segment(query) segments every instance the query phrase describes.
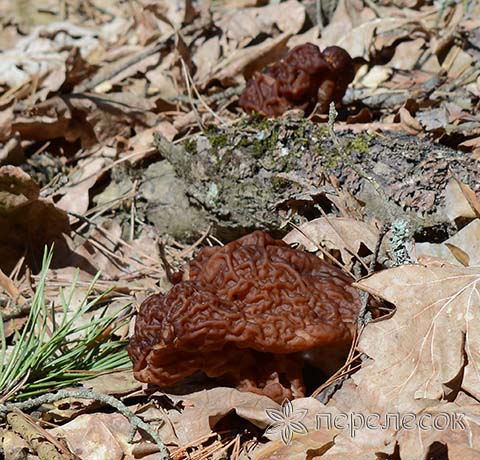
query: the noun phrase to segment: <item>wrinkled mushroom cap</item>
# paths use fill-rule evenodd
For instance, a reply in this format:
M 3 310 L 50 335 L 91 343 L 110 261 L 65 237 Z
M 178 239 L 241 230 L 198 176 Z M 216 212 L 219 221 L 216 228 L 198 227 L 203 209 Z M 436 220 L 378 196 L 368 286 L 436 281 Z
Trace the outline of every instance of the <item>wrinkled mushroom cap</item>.
M 248 82 L 246 87 L 240 98 L 239 103 L 243 110 L 249 113 L 255 112 L 261 115 L 271 117 L 279 116 L 289 109 L 296 108 L 311 111 L 318 102 L 320 112 L 325 112 L 330 102 L 339 102 L 344 95 L 349 83 L 353 80 L 355 73 L 354 63 L 348 52 L 337 46 L 327 47 L 322 54 L 317 46 L 311 43 L 305 43 L 291 49 L 284 59 L 265 69 Z
M 141 306 L 135 325 L 135 332 L 130 342 L 129 352 L 134 365 L 135 378 L 165 387 L 201 369 L 211 378 L 229 374 L 231 381 L 242 381 L 256 365 L 255 360 L 266 353 L 276 356 L 308 350 L 314 347 L 349 343 L 360 303 L 357 291 L 351 285 L 351 279 L 340 270 L 310 254 L 291 248 L 282 241 L 274 240 L 266 233 L 258 231 L 224 246 L 203 249 L 190 264 L 188 279 L 175 285 L 168 294 L 151 296 Z

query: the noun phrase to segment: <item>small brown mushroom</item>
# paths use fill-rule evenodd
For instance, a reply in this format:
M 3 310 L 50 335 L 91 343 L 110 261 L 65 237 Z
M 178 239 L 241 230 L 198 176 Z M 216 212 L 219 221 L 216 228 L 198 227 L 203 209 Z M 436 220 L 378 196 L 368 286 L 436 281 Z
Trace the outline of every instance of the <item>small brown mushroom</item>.
M 133 362 L 135 376 L 138 380 L 164 386 L 171 385 L 199 370 L 211 377 L 216 377 L 240 389 L 264 394 L 276 400 L 303 396 L 305 391 L 301 371 L 303 364 L 301 357 L 295 353 L 321 346 L 341 346 L 350 343 L 360 303 L 358 292 L 351 286 L 352 280 L 338 268 L 324 262 L 314 255 L 296 250 L 260 230 L 224 246 L 203 249 L 190 263 L 187 278 L 175 285 L 166 295 L 156 294 L 146 299 L 140 309 L 128 351 Z
M 327 47 L 322 53 L 318 47 L 310 42 L 293 48 L 284 59 L 267 68 L 248 82 L 246 87 L 240 98 L 239 103 L 244 110 L 249 113 L 255 112 L 263 116 L 272 117 L 279 116 L 289 109 L 298 108 L 308 112 L 313 110 L 315 104 L 319 104 L 318 112 L 325 113 L 331 102 L 340 102 L 345 93 L 348 86 L 355 76 L 354 62 L 348 53 L 342 48 L 335 46 Z

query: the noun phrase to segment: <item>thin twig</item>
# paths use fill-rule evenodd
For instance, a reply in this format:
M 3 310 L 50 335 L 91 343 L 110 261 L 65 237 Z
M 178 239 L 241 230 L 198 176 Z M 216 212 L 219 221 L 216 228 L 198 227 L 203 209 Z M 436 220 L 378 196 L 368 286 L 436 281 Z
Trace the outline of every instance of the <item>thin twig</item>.
M 90 79 L 83 82 L 76 88 L 76 92 L 80 93 L 87 92 L 94 89 L 102 83 L 111 80 L 125 70 L 154 54 L 161 51 L 168 46 L 169 42 L 173 35 L 173 34 L 161 36 L 155 43 L 143 48 L 137 53 L 130 57 L 122 59 L 123 62 L 117 63 L 111 66 L 111 70 L 109 72 L 97 73 Z
M 322 247 L 299 226 L 292 222 L 287 222 L 300 233 L 314 245 L 317 249 L 319 251 L 328 259 L 333 263 L 331 264 L 337 265 L 341 269 L 347 273 L 349 272 L 345 264 L 341 262 L 326 250 Z
M 130 241 L 134 241 L 135 231 L 135 225 L 136 203 L 136 194 L 138 182 L 138 179 L 135 179 L 132 188 L 132 195 L 133 197 L 131 205 L 130 220 Z
M 184 59 L 181 59 L 183 70 L 184 68 L 185 77 L 189 80 L 191 87 L 195 93 L 199 101 L 204 107 L 212 116 L 214 118 L 218 121 L 219 121 L 222 126 L 226 126 L 227 125 L 222 118 L 213 111 L 200 94 L 190 74 L 186 65 L 183 60 Z
M 211 229 L 211 225 L 208 226 L 208 227 L 203 233 L 197 240 L 196 242 L 184 249 L 182 251 L 177 257 L 181 259 L 192 253 L 195 249 L 197 247 L 206 239 L 209 234 Z
M 197 123 L 202 132 L 204 131 L 204 126 L 203 126 L 201 118 L 196 106 L 193 100 L 191 87 L 187 69 L 185 63 L 183 59 L 179 59 L 182 65 L 182 70 L 187 89 L 188 96 L 190 105 L 194 114 Z
M 359 331 L 359 336 L 364 327 L 371 319 L 367 316 L 367 306 L 369 297 L 369 293 L 366 291 L 360 291 L 361 302 L 361 306 L 359 314 L 357 320 L 357 327 Z M 368 269 L 368 276 L 374 272 L 383 239 L 387 232 L 388 228 L 385 224 L 380 229 L 376 244 Z
M 130 244 L 126 242 L 121 238 L 114 237 L 112 233 L 100 225 L 95 222 L 90 218 L 70 211 L 66 213 L 72 216 L 84 221 L 93 226 L 102 234 L 113 243 L 118 244 L 131 250 L 135 249 Z M 143 252 L 142 252 L 141 256 L 149 261 L 154 264 L 158 264 L 158 260 Z M 139 263 L 146 266 L 150 266 L 140 260 L 134 259 Z
M 357 254 L 355 250 L 351 248 L 347 241 L 343 238 L 343 236 L 335 227 L 331 220 L 322 208 L 320 207 L 319 209 L 321 214 L 325 218 L 326 222 L 330 225 L 333 230 L 342 241 L 348 251 L 357 259 L 360 264 L 364 266 L 364 268 L 368 270 L 368 268 L 365 263 L 359 255 Z
M 56 393 L 50 393 L 21 402 L 7 402 L 0 405 L 0 419 L 5 418 L 8 413 L 14 411 L 15 409 L 26 410 L 34 408 L 44 404 L 49 404 L 63 399 L 74 398 L 99 401 L 114 408 L 128 419 L 131 425 L 131 436 L 130 441 L 132 440 L 135 433 L 139 428 L 145 431 L 151 437 L 158 447 L 162 460 L 167 460 L 171 458 L 168 450 L 154 429 L 136 415 L 123 403 L 112 396 L 87 390 L 60 390 Z

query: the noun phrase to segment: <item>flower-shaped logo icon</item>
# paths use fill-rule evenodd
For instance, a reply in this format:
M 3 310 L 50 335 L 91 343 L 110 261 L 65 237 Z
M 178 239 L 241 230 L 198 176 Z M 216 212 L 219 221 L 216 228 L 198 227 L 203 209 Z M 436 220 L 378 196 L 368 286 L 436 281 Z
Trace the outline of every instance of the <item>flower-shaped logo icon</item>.
M 294 433 L 303 434 L 307 434 L 308 431 L 305 425 L 301 422 L 307 414 L 307 409 L 298 409 L 294 410 L 293 407 L 292 402 L 285 399 L 281 406 L 280 410 L 274 409 L 266 409 L 266 413 L 268 417 L 272 422 L 267 428 L 265 433 L 273 435 L 274 434 L 280 433 L 282 441 L 287 445 L 291 442 Z

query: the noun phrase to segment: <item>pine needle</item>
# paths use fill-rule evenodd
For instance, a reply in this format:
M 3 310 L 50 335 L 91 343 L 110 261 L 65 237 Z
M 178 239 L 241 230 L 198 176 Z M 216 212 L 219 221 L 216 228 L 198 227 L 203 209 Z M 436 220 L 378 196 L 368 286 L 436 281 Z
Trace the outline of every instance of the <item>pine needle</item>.
M 39 281 L 34 294 L 29 315 L 21 333 L 16 332 L 11 352 L 7 354 L 7 342 L 0 312 L 0 403 L 13 399 L 20 400 L 58 389 L 95 376 L 104 372 L 128 365 L 129 359 L 126 350 L 126 341 L 113 339 L 114 332 L 126 323 L 125 310 L 107 315 L 107 307 L 101 308 L 87 324 L 80 325 L 80 318 L 95 309 L 109 291 L 104 292 L 90 300 L 93 289 L 99 275 L 94 278 L 77 310 L 72 314 L 70 308 L 78 281 L 78 271 L 76 274 L 67 293 L 61 292 L 61 313 L 55 312 L 53 307 L 45 298 L 45 286 L 47 274 L 54 250 L 45 251 Z

